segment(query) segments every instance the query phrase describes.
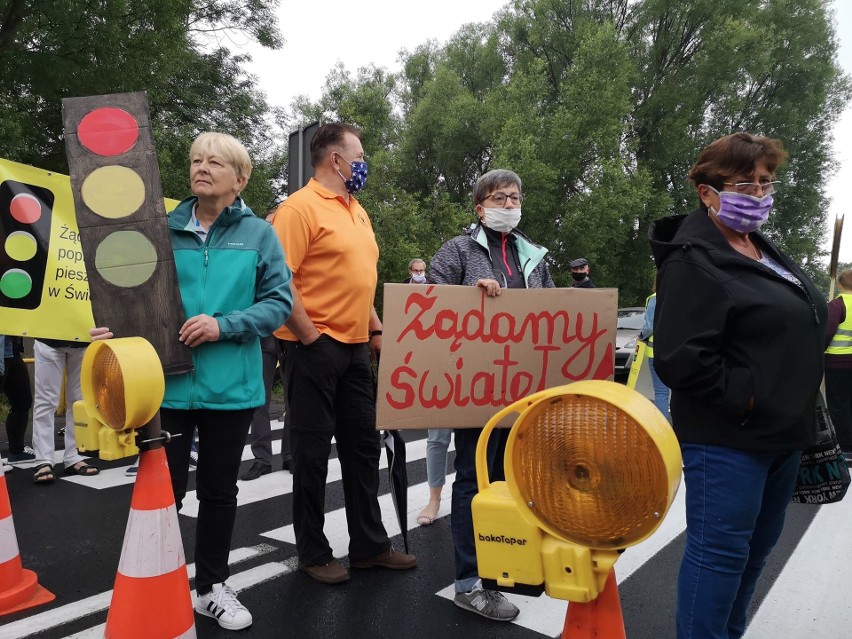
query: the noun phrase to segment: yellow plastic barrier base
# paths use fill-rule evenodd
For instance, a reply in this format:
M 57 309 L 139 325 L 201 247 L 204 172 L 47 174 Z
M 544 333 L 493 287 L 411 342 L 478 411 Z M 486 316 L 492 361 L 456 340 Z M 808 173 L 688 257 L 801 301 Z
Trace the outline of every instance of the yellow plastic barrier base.
M 137 432 L 134 428 L 122 431 L 116 431 L 106 427 L 102 427 L 99 434 L 100 450 L 99 455 L 100 459 L 111 461 L 128 457 L 132 457 L 139 454 L 139 448 L 135 443 Z

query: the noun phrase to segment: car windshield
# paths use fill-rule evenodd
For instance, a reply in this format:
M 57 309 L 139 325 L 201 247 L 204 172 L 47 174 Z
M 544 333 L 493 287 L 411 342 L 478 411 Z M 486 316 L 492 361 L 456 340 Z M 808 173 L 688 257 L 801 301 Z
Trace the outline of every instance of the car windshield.
M 644 325 L 644 309 L 639 309 L 635 310 L 618 310 L 617 329 L 622 329 L 641 330 Z

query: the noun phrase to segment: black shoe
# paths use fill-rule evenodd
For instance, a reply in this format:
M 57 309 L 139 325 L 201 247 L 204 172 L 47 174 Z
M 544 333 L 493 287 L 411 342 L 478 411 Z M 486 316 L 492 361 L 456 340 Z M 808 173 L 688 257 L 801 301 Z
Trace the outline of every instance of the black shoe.
M 240 479 L 244 481 L 249 481 L 254 480 L 264 475 L 271 473 L 271 466 L 259 461 L 255 461 L 248 471 L 247 471 L 240 476 Z
M 289 471 L 292 475 L 292 460 L 284 460 L 282 463 L 282 470 L 284 470 Z

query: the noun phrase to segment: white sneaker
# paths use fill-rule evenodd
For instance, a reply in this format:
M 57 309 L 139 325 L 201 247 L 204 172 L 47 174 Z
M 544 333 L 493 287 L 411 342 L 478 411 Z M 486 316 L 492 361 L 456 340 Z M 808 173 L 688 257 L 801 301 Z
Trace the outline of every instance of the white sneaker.
M 2 465 L 3 471 L 6 473 L 13 471 L 15 467 L 8 463 L 6 459 L 2 458 L 0 458 L 0 465 Z
M 216 619 L 221 627 L 230 630 L 239 630 L 252 625 L 252 617 L 248 610 L 240 603 L 234 591 L 226 583 L 213 585 L 212 591 L 203 595 L 198 595 L 195 605 L 195 610 L 201 614 Z

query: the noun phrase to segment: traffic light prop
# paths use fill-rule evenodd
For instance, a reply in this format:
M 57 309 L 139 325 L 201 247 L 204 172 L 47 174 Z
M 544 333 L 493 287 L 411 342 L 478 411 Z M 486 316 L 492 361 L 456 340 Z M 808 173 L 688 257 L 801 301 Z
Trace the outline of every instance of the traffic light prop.
M 669 423 L 648 399 L 623 385 L 608 381 L 588 380 L 539 392 L 511 405 L 494 415 L 484 428 L 476 450 L 476 464 L 479 491 L 472 503 L 478 570 L 485 587 L 527 594 L 546 592 L 549 596 L 582 604 L 594 601 L 604 590 L 620 552 L 650 536 L 661 523 L 672 502 L 680 482 L 682 461 L 678 443 Z M 487 468 L 487 442 L 493 428 L 514 414 L 518 415 L 510 431 L 504 459 L 506 481 L 490 483 Z
M 96 446 L 100 451 L 100 459 L 112 460 L 136 455 L 139 451 L 136 441 L 136 430 L 153 422 L 164 396 L 165 385 L 162 369 L 156 352 L 151 344 L 141 337 L 94 341 L 87 349 L 81 366 L 81 382 L 86 424 L 77 423 L 77 408 L 75 404 L 75 433 L 90 446 Z M 159 435 L 149 431 L 150 436 Z
M 166 375 L 184 373 L 192 369 L 191 355 L 187 346 L 178 340 L 179 329 L 185 321 L 167 223 L 146 95 L 141 93 L 63 99 L 63 118 L 72 189 L 95 322 L 99 326 L 107 326 L 118 337 L 143 336 L 155 347 Z

